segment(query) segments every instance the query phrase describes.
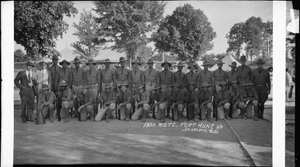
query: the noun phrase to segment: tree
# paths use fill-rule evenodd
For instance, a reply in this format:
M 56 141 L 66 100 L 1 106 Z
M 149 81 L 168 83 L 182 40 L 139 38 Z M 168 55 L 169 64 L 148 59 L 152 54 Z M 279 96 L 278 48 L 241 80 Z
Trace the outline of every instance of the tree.
M 139 47 L 147 44 L 150 40 L 146 37 L 146 33 L 152 32 L 154 28 L 158 26 L 159 23 L 163 16 L 164 8 L 167 2 L 151 1 L 93 1 L 96 7 L 95 10 L 98 15 L 95 20 L 100 25 L 98 29 L 98 36 L 102 36 L 102 40 L 105 42 L 113 42 L 113 45 L 107 48 L 121 52 L 125 52 L 128 59 L 130 59 L 136 56 Z
M 26 58 L 26 54 L 20 49 L 16 49 L 18 50 L 15 50 L 14 55 L 14 61 L 17 62 L 24 62 L 29 60 L 27 56 Z
M 75 27 L 75 33 L 72 34 L 76 36 L 80 39 L 74 43 L 70 45 L 75 48 L 75 53 L 79 54 L 81 58 L 85 58 L 89 59 L 94 57 L 97 56 L 101 48 L 101 45 L 105 42 L 99 38 L 97 34 L 97 27 L 100 25 L 95 21 L 95 17 L 93 16 L 91 11 L 85 11 L 85 9 L 81 15 L 79 24 L 73 23 L 73 27 Z
M 260 54 L 267 56 L 272 55 L 272 33 L 273 24 L 272 22 L 268 22 L 264 23 L 260 17 L 251 17 L 244 22 L 234 24 L 230 31 L 226 36 L 227 37 L 229 46 L 227 50 L 227 53 L 231 53 L 235 55 L 236 58 L 239 58 L 241 55 L 242 46 L 245 45 L 246 55 L 251 57 L 251 60 L 253 55 L 262 55 Z
M 59 56 L 59 52 L 53 48 L 56 46 L 55 39 L 56 41 L 58 36 L 62 37 L 63 33 L 68 29 L 68 25 L 63 19 L 64 15 L 69 17 L 73 14 L 77 13 L 77 9 L 73 7 L 74 2 L 70 1 L 14 1 L 14 39 L 16 43 L 20 44 L 25 48 L 27 55 L 35 59 L 38 57 L 52 57 L 54 54 Z
M 296 37 L 295 39 L 295 34 L 294 34 L 290 32 L 289 32 L 286 38 L 286 56 L 289 60 L 291 58 L 295 59 L 295 48 L 296 50 L 295 45 L 296 47 L 295 43 Z
M 147 62 L 147 60 L 151 58 L 153 54 L 153 52 L 151 48 L 152 47 L 149 47 L 144 45 L 142 46 L 141 46 L 138 48 L 136 56 L 138 56 L 135 58 L 141 62 Z
M 178 55 L 179 59 L 185 61 L 194 61 L 198 60 L 200 56 L 204 55 L 205 52 L 210 50 L 213 48 L 213 44 L 211 42 L 216 36 L 216 34 L 211 26 L 211 25 L 203 11 L 199 9 L 194 9 L 190 4 L 186 4 L 183 6 L 177 7 L 172 14 L 167 16 L 161 23 L 157 31 L 152 36 L 153 40 L 155 43 L 156 48 L 160 49 L 166 52 L 170 52 Z

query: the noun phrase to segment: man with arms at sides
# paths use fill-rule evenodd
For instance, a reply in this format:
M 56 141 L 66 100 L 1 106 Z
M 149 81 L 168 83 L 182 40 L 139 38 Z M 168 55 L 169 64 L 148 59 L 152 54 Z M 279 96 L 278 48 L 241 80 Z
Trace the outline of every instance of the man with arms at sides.
M 144 71 L 144 75 L 145 87 L 146 92 L 150 93 L 150 91 L 152 91 L 158 83 L 159 78 L 158 77 L 158 71 L 154 69 L 153 68 L 154 63 L 155 63 L 153 59 L 151 58 L 150 58 L 147 63 L 149 67 L 148 69 Z

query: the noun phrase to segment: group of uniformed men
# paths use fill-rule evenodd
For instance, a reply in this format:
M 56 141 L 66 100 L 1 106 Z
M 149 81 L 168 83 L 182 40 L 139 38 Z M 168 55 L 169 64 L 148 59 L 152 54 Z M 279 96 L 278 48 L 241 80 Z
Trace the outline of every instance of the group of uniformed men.
M 160 65 L 165 69 L 159 72 L 153 68 L 154 63 L 153 59 L 149 59 L 147 63 L 149 68 L 143 71 L 138 68 L 142 64 L 135 60 L 132 62 L 133 70 L 128 70 L 125 66 L 126 61 L 124 57 L 119 58 L 120 67 L 113 71 L 110 67 L 111 63 L 109 59 L 105 59 L 105 69 L 99 70 L 95 68 L 96 62 L 90 60 L 85 64 L 89 67 L 86 71 L 79 67 L 81 62 L 78 58 L 74 59 L 75 68 L 70 71 L 67 67 L 70 63 L 65 60 L 59 63 L 62 67 L 58 67 L 58 57 L 52 57 L 53 65 L 48 68 L 49 75 L 49 79 L 45 82 L 36 90 L 31 77 L 31 68 L 35 65 L 28 61 L 26 70 L 19 72 L 15 79 L 16 86 L 20 88 L 20 92 L 22 107 L 22 112 L 21 116 L 24 124 L 27 121 L 33 121 L 32 116 L 34 94 L 36 95 L 38 103 L 38 110 L 42 111 L 44 118 L 49 117 L 51 123 L 55 119 L 54 111 L 56 107 L 58 120 L 62 119 L 67 123 L 72 116 L 77 118 L 81 121 L 85 121 L 89 116 L 92 121 L 99 121 L 106 120 L 107 123 L 113 117 L 113 110 L 119 119 L 127 121 L 141 119 L 144 123 L 149 116 L 150 112 L 154 118 L 165 122 L 166 117 L 171 119 L 170 114 L 170 110 L 172 113 L 172 120 L 177 121 L 183 121 L 183 112 L 185 107 L 187 112 L 187 119 L 196 121 L 203 120 L 213 121 L 212 117 L 220 119 L 228 119 L 240 117 L 244 119 L 253 117 L 256 122 L 258 118 L 263 119 L 264 108 L 264 104 L 268 98 L 271 88 L 269 72 L 261 67 L 265 64 L 261 58 L 257 62 L 258 69 L 253 70 L 245 64 L 246 60 L 246 56 L 240 56 L 241 66 L 237 67 L 236 61 L 229 66 L 233 69 L 229 72 L 222 71 L 223 61 L 217 61 L 218 69 L 212 72 L 207 69 L 212 65 L 206 61 L 203 62 L 204 69 L 196 74 L 197 65 L 194 63 L 188 63 L 189 72 L 185 74 L 181 71 L 185 65 L 181 62 L 177 63 L 178 71 L 173 73 L 169 69 L 172 65 L 166 61 Z M 252 108 L 254 105 L 254 116 L 252 116 Z

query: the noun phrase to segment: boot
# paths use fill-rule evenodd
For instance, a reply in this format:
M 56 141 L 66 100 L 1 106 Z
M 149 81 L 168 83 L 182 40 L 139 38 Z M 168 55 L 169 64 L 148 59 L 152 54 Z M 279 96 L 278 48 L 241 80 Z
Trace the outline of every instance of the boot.
M 162 117 L 160 122 L 163 123 L 165 122 L 165 109 L 164 109 L 160 111 L 162 114 L 161 113 Z
M 49 115 L 50 118 L 49 119 L 52 124 L 54 121 L 53 116 L 53 112 L 55 112 L 50 110 L 50 115 L 49 113 L 50 117 Z
M 198 122 L 199 121 L 198 114 L 199 113 L 198 110 L 200 109 L 195 109 L 195 120 L 194 118 L 195 122 Z
M 246 115 L 245 117 L 246 108 L 242 108 L 244 109 L 241 109 L 241 113 L 242 117 L 241 115 L 242 119 L 247 119 Z
M 254 106 L 254 120 L 257 121 L 258 120 L 257 115 L 258 117 L 258 106 Z
M 109 120 L 111 116 L 112 110 L 111 111 L 108 107 L 106 115 L 106 119 L 105 119 L 107 123 L 111 122 Z
M 143 116 L 141 122 L 145 122 L 146 120 L 148 111 L 143 109 Z
M 231 118 L 229 116 L 229 109 L 224 109 L 225 114 L 226 114 L 225 118 L 229 120 L 231 120 Z
M 261 104 L 261 110 L 260 115 L 261 113 L 260 118 L 263 119 L 264 119 L 264 115 L 263 117 L 264 113 L 264 104 Z
M 213 122 L 213 118 L 212 120 L 211 115 L 212 109 L 210 108 L 208 109 L 207 110 L 207 117 L 208 121 Z
M 129 120 L 129 113 L 130 111 L 126 109 L 125 110 L 125 121 L 128 122 Z
M 179 122 L 183 122 L 183 111 L 178 111 Z
M 172 119 L 170 115 L 170 108 L 167 109 L 167 114 L 166 118 Z
M 92 110 L 92 112 L 90 114 L 90 119 L 93 123 L 94 119 L 94 110 Z

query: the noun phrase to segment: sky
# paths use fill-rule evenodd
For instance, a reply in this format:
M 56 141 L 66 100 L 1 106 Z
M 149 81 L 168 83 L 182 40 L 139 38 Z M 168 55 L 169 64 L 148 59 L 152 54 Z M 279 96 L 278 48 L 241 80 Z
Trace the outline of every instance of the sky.
M 249 18 L 253 16 L 262 18 L 262 22 L 273 21 L 273 12 L 272 1 L 168 1 L 168 2 L 165 8 L 164 16 L 172 14 L 175 9 L 181 5 L 182 6 L 187 3 L 192 5 L 196 9 L 201 9 L 207 17 L 213 29 L 216 33 L 217 37 L 213 39 L 214 46 L 212 50 L 206 53 L 225 53 L 228 46 L 227 42 L 226 35 L 230 30 L 235 23 L 244 22 Z M 91 1 L 75 1 L 74 7 L 78 9 L 78 14 L 75 15 L 75 17 L 64 17 L 64 19 L 69 25 L 68 31 L 64 34 L 62 39 L 58 37 L 56 49 L 61 52 L 66 46 L 70 49 L 74 49 L 71 44 L 79 39 L 73 35 L 76 29 L 72 26 L 74 22 L 78 24 L 80 19 L 80 14 L 85 10 L 90 10 L 95 7 Z M 22 46 L 15 43 L 14 45 L 15 49 L 20 49 L 25 50 Z M 154 44 L 150 42 L 149 46 L 154 50 Z

